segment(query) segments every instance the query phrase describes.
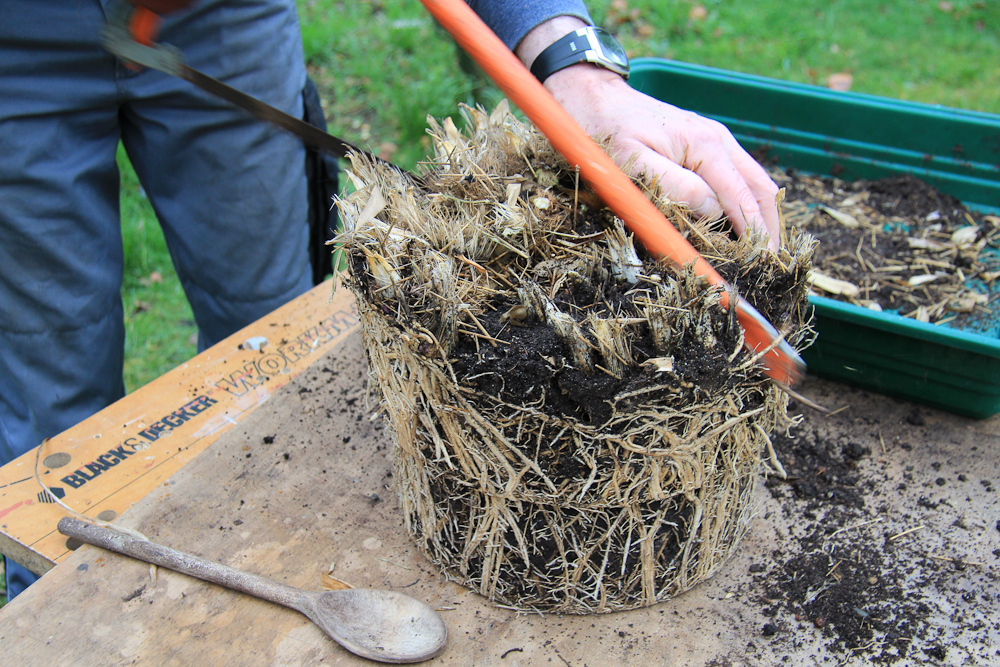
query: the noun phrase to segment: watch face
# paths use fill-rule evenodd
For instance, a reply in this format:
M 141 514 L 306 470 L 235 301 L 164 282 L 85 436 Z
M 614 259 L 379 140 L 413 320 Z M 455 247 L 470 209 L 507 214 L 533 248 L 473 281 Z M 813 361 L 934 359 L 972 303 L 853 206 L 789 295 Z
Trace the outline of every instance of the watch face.
M 600 28 L 593 26 L 589 26 L 577 30 L 552 43 L 537 56 L 531 66 L 531 71 L 539 80 L 544 82 L 548 76 L 555 72 L 580 62 L 588 62 L 613 71 L 627 79 L 629 74 L 629 65 L 627 55 L 612 35 Z
M 628 66 L 628 59 L 621 45 L 607 32 L 598 29 L 593 31 L 598 40 L 604 55 L 624 68 Z

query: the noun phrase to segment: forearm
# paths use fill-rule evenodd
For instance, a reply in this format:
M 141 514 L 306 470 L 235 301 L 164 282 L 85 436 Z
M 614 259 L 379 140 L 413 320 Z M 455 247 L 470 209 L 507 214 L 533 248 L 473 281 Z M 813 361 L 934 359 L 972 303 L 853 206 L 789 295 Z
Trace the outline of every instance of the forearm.
M 517 49 L 527 34 L 549 20 L 559 17 L 573 17 L 585 22 L 578 25 L 590 25 L 592 20 L 582 0 L 465 0 L 469 5 L 511 50 Z M 572 27 L 563 33 L 554 37 L 552 41 L 571 31 Z

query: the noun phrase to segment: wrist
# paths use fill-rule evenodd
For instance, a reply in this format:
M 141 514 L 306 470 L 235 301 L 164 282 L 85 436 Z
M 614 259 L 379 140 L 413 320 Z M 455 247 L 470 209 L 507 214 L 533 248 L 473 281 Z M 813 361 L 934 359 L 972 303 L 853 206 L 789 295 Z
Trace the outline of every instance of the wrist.
M 574 16 L 557 16 L 540 24 L 527 33 L 515 49 L 515 55 L 529 68 L 540 53 L 551 44 L 573 31 L 588 25 L 585 21 Z
M 554 73 L 547 78 L 542 85 L 562 104 L 568 97 L 593 99 L 599 96 L 608 94 L 608 87 L 621 86 L 627 89 L 632 89 L 622 76 L 603 67 L 589 63 L 577 63 Z
M 522 52 L 524 61 L 528 60 L 534 52 L 543 47 L 535 56 L 529 67 L 532 74 L 543 83 L 556 73 L 581 63 L 589 63 L 610 71 L 624 79 L 628 78 L 630 68 L 627 56 L 624 50 L 612 34 L 596 26 L 589 25 L 571 30 L 544 46 L 553 36 L 572 24 L 568 21 L 557 21 L 542 26 Z

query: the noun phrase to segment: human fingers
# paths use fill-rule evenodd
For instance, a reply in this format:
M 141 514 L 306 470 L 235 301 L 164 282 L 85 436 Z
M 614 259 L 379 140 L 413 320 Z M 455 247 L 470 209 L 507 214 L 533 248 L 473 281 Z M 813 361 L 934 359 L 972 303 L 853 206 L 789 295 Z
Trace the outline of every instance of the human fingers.
M 777 188 L 764 169 L 745 151 L 725 125 L 714 120 L 658 102 L 668 111 L 671 122 L 661 124 L 659 136 L 650 137 L 650 147 L 698 175 L 714 191 L 736 234 L 743 235 L 751 228 L 767 236 L 770 247 L 776 250 L 780 243 L 779 218 L 775 201 Z
M 619 135 L 616 148 L 620 151 L 618 155 L 633 159 L 633 173 L 657 178 L 668 197 L 675 201 L 684 202 L 697 214 L 713 219 L 726 214 L 738 235 L 743 235 L 751 228 L 766 236 L 771 249 L 778 249 L 780 242 L 779 219 L 775 202 L 777 187 L 762 168 L 734 142 L 736 153 L 717 136 L 710 141 L 703 137 L 698 142 L 685 140 L 683 148 L 672 148 L 678 157 L 665 156 L 667 149 L 659 151 L 646 145 L 624 139 Z
M 686 204 L 696 215 L 712 220 L 717 219 L 724 215 L 724 210 L 715 191 L 703 178 L 693 171 L 647 147 L 642 147 L 639 151 L 631 153 L 633 174 L 655 179 L 659 182 L 665 196 L 672 201 Z
M 780 243 L 779 219 L 775 199 L 777 187 L 762 168 L 733 141 L 735 145 L 708 151 L 705 143 L 692 147 L 690 161 L 686 166 L 696 172 L 715 192 L 736 233 L 743 237 L 751 228 L 767 236 L 770 247 L 777 250 Z
M 776 249 L 780 242 L 779 218 L 774 198 L 778 188 L 762 168 L 739 144 L 725 125 L 653 98 L 629 87 L 621 78 L 606 71 L 582 66 L 565 69 L 547 80 L 546 85 L 558 100 L 591 135 L 611 137 L 611 150 L 621 166 L 634 159 L 633 176 L 643 172 L 652 177 L 659 177 L 665 191 L 672 199 L 686 203 L 697 214 L 714 218 L 725 212 L 738 235 L 752 228 L 767 235 L 771 248 Z
M 737 145 L 737 149 L 732 156 L 734 164 L 743 177 L 758 203 L 763 225 L 770 238 L 772 249 L 776 250 L 781 244 L 781 231 L 780 216 L 777 198 L 779 188 L 764 168 L 750 155 L 741 146 Z
M 699 214 L 713 216 L 718 205 L 725 214 L 738 235 L 743 235 L 751 228 L 765 235 L 771 248 L 776 250 L 780 244 L 779 217 L 775 200 L 777 188 L 766 172 L 741 146 L 724 124 L 652 99 L 633 90 L 635 98 L 630 114 L 619 116 L 612 146 L 623 159 L 638 154 L 637 164 L 641 164 L 649 175 L 659 176 L 665 189 L 672 191 L 674 200 L 683 201 Z

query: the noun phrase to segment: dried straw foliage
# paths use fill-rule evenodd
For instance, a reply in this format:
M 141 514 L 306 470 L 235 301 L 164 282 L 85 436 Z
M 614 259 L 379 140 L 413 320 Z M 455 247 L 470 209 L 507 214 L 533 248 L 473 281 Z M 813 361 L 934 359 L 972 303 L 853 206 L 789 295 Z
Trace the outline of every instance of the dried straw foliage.
M 653 261 L 634 245 L 621 222 L 580 186 L 576 174 L 534 129 L 514 118 L 503 104 L 492 113 L 463 107 L 468 132 L 463 135 L 450 120 L 430 123 L 436 154 L 423 174 L 424 189 L 400 173 L 354 156 L 352 178 L 357 190 L 339 203 L 346 230 L 339 240 L 349 252 L 349 286 L 357 296 L 372 379 L 390 422 L 394 443 L 395 479 L 407 527 L 426 554 L 450 576 L 502 605 L 516 609 L 576 613 L 610 612 L 653 604 L 680 593 L 710 576 L 736 546 L 750 521 L 754 482 L 765 456 L 780 471 L 767 434 L 788 427 L 787 397 L 766 381 L 743 346 L 739 323 L 719 305 L 719 293 L 690 272 Z M 805 296 L 813 240 L 795 234 L 779 258 L 764 250 L 762 238 L 734 241 L 651 188 L 647 191 L 665 214 L 795 344 L 807 334 Z
M 910 175 L 850 183 L 792 172 L 772 171 L 772 179 L 789 189 L 784 209 L 788 225 L 805 230 L 820 240 L 809 280 L 817 294 L 878 311 L 892 310 L 918 321 L 940 324 L 950 323 L 957 328 L 994 336 L 1000 328 L 1000 298 L 1000 217 L 970 211 L 960 202 Z M 887 202 L 902 202 L 898 207 Z

